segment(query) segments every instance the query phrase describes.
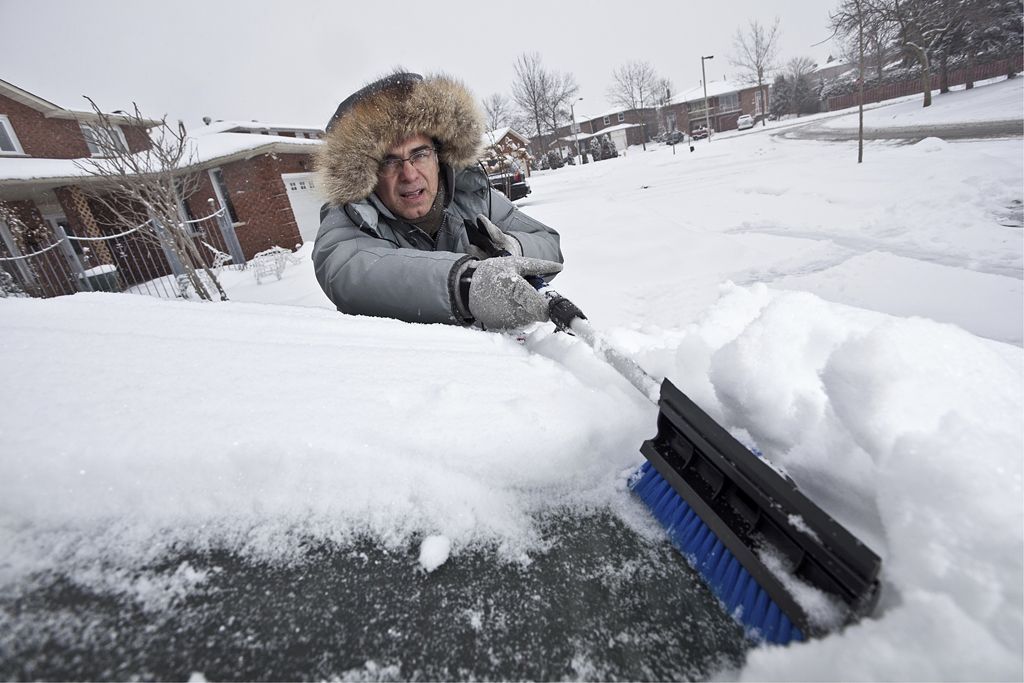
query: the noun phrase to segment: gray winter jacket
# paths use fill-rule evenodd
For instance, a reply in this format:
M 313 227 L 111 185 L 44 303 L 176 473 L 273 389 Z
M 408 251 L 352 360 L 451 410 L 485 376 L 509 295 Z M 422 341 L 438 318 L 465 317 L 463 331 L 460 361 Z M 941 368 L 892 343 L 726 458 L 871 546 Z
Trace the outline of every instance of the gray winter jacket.
M 522 245 L 524 256 L 562 262 L 558 232 L 523 214 L 502 194 L 492 189 L 482 169 L 473 165 L 456 174 L 443 164 L 448 189 L 442 225 L 434 238 L 392 214 L 373 193 L 365 200 L 342 205 L 332 205 L 323 217 L 312 255 L 317 279 L 323 290 L 340 311 L 350 314 L 389 317 L 411 322 L 461 324 L 472 322 L 460 301 L 458 277 L 471 257 L 467 255 L 469 243 L 464 221 L 483 214 Z

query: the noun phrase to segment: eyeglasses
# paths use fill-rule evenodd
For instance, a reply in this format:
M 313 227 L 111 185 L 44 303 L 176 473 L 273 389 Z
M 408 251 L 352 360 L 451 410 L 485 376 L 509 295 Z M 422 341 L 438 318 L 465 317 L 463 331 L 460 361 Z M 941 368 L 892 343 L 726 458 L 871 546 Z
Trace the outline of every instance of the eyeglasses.
M 425 148 L 416 151 L 408 158 L 389 157 L 380 162 L 379 169 L 379 174 L 384 177 L 393 177 L 399 174 L 403 168 L 406 161 L 410 162 L 414 169 L 419 170 L 425 170 L 429 168 L 436 155 L 436 151 L 432 148 Z

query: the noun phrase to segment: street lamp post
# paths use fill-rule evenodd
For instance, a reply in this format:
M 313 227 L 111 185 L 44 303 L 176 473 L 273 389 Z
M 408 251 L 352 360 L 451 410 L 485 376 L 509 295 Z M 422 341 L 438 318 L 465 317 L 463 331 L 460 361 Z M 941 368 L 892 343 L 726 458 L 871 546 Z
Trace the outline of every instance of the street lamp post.
M 571 116 L 572 122 L 572 128 L 574 135 L 574 142 L 577 152 L 580 156 L 580 164 L 583 165 L 582 153 L 579 147 L 578 138 L 578 129 L 575 121 L 574 108 L 575 103 L 584 99 L 583 97 L 579 97 L 574 101 L 570 103 Z
M 706 82 L 705 61 L 713 59 L 713 55 L 709 56 L 701 56 L 702 74 L 702 80 L 704 92 L 705 117 L 706 123 L 706 127 L 708 135 L 707 139 L 710 141 L 711 137 L 711 131 L 709 117 L 709 113 Z

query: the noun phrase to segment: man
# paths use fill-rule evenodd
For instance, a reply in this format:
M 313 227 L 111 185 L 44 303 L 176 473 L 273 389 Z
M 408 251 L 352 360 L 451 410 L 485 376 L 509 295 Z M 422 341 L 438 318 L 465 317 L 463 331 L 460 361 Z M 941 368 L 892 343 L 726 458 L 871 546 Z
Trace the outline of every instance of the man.
M 482 325 L 486 329 L 514 328 L 548 319 L 547 301 L 524 277 L 552 276 L 562 269 L 558 233 L 521 212 L 501 194 L 492 189 L 477 161 L 483 128 L 482 117 L 468 89 L 448 77 L 397 72 L 368 85 L 343 101 L 327 126 L 325 142 L 317 156 L 317 170 L 329 200 L 312 253 L 318 282 L 340 312 L 389 317 L 412 322 Z

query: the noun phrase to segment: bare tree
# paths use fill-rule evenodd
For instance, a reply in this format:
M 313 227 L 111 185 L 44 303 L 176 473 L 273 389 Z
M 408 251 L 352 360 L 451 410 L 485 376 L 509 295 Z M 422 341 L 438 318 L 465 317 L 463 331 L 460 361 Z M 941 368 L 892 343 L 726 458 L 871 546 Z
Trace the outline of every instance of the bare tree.
M 91 140 L 98 149 L 98 156 L 88 159 L 76 160 L 76 165 L 104 182 L 89 185 L 85 192 L 124 230 L 137 228 L 142 238 L 158 245 L 176 257 L 196 295 L 205 300 L 214 300 L 207 285 L 215 288 L 221 301 L 228 298 L 215 275 L 207 266 L 190 235 L 181 203 L 199 188 L 199 173 L 195 169 L 195 152 L 182 122 L 172 127 L 163 116 L 155 126 L 143 116 L 135 104 L 131 113 L 116 111 L 111 114 L 103 113 L 91 98 L 87 98 L 97 118 L 89 126 Z M 119 127 L 119 123 L 142 130 L 149 129 L 150 148 L 133 153 L 128 147 Z
M 547 119 L 552 131 L 557 132 L 563 119 L 568 121 L 570 117 L 570 106 L 574 101 L 579 91 L 575 78 L 572 74 L 551 72 L 551 85 L 547 110 Z
M 506 96 L 500 93 L 495 93 L 481 100 L 485 112 L 488 130 L 493 131 L 512 123 L 512 103 Z
M 629 61 L 613 70 L 613 84 L 609 87 L 607 94 L 610 101 L 626 109 L 635 111 L 640 117 L 643 149 L 646 150 L 646 124 L 643 109 L 654 102 L 658 88 L 659 79 L 652 65 L 645 61 Z
M 776 67 L 779 33 L 779 19 L 777 16 L 769 27 L 751 19 L 746 30 L 737 29 L 733 41 L 734 53 L 730 62 L 740 69 L 745 81 L 756 82 L 761 96 L 762 126 L 766 125 L 768 107 L 767 98 L 766 79 Z
M 664 133 L 670 132 L 672 127 L 667 120 L 663 120 L 663 114 L 664 108 L 671 104 L 673 86 L 670 80 L 664 77 L 659 77 L 656 81 L 652 98 L 652 102 L 657 110 L 657 120 L 659 128 L 659 132 Z
M 858 163 L 863 163 L 864 134 L 863 117 L 865 65 L 865 43 L 866 25 L 872 21 L 873 16 L 865 0 L 844 0 L 836 11 L 830 14 L 830 22 L 834 31 L 847 37 L 856 36 L 858 75 L 857 83 L 858 89 Z
M 874 77 L 878 82 L 882 81 L 885 67 L 893 58 L 900 49 L 892 47 L 898 33 L 897 28 L 893 23 L 886 20 L 878 8 L 875 0 L 860 0 L 861 10 L 863 17 L 863 37 L 865 57 L 865 81 L 868 77 L 867 70 L 869 65 L 874 72 Z M 859 37 L 860 29 L 856 31 L 858 38 L 854 43 L 853 55 L 859 54 Z
M 540 54 L 535 52 L 521 54 L 514 63 L 515 77 L 512 87 L 513 100 L 536 133 L 536 143 L 539 151 L 544 154 L 547 150 L 544 139 L 545 133 L 557 131 L 560 121 L 568 115 L 568 106 L 579 91 L 574 76 L 547 69 L 542 65 Z
M 512 86 L 513 100 L 528 118 L 534 127 L 541 152 L 546 151 L 543 141 L 543 128 L 549 103 L 552 85 L 550 73 L 543 67 L 540 54 L 535 52 L 521 54 L 514 63 L 515 78 Z

